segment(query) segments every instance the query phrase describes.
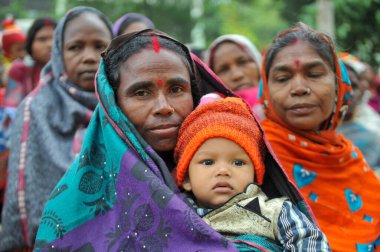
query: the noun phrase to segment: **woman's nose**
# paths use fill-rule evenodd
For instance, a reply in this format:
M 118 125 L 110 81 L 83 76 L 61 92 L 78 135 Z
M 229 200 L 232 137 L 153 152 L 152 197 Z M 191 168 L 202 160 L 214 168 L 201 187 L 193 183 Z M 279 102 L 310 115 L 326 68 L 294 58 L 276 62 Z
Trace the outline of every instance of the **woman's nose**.
M 244 78 L 244 73 L 242 69 L 240 68 L 242 67 L 236 66 L 232 66 L 231 69 L 231 79 L 232 81 L 236 81 L 241 79 Z
M 174 113 L 174 109 L 170 104 L 168 101 L 167 97 L 162 93 L 160 92 L 157 97 L 157 102 L 156 100 L 154 112 L 157 115 L 161 115 L 168 116 Z
M 99 61 L 100 59 L 100 54 L 98 50 L 92 48 L 88 48 L 82 53 L 84 53 L 83 58 L 84 59 L 83 61 L 87 63 L 95 63 Z
M 291 84 L 291 95 L 294 96 L 300 96 L 308 94 L 308 87 L 304 84 L 306 84 L 304 80 L 303 81 L 301 77 L 294 77 Z

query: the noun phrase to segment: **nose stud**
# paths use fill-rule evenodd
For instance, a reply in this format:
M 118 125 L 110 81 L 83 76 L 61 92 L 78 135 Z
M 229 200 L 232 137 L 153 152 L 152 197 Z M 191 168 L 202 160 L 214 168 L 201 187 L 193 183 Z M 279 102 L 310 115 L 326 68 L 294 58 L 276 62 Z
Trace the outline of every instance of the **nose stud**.
M 310 88 L 306 88 L 306 94 L 310 94 L 311 93 L 311 89 Z
M 175 111 L 175 110 L 172 106 L 171 109 L 171 111 L 169 112 L 174 113 Z

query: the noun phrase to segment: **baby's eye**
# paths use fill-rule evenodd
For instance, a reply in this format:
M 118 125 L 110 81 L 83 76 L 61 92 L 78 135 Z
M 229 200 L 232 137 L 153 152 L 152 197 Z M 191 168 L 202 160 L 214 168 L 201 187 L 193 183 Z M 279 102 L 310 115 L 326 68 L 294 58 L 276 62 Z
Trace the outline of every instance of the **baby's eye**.
M 210 159 L 206 159 L 208 160 L 204 160 L 200 163 L 207 166 L 210 166 L 214 164 L 214 161 Z
M 240 160 L 235 160 L 231 163 L 233 163 L 233 165 L 238 166 L 242 166 L 246 163 L 244 161 Z

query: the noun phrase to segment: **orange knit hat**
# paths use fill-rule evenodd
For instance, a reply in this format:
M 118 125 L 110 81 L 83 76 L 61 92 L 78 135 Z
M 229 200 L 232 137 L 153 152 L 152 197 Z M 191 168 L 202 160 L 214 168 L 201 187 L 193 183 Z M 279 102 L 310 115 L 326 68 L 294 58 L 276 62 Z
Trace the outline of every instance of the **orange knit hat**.
M 197 150 L 207 139 L 220 137 L 228 139 L 240 145 L 250 157 L 254 166 L 256 180 L 259 186 L 262 184 L 265 171 L 264 163 L 265 151 L 266 150 L 262 133 L 248 105 L 239 98 L 229 97 L 224 99 L 213 101 L 197 107 L 184 121 L 180 129 L 176 148 L 175 149 L 174 157 L 177 164 L 177 182 L 180 187 L 187 173 L 189 164 Z

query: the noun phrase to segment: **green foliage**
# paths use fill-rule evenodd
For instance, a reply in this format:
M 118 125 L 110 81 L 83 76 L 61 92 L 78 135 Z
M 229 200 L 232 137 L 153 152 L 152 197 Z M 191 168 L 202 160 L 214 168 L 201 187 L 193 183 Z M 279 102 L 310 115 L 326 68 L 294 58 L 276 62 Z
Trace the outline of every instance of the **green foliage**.
M 380 27 L 380 0 L 333 0 L 335 8 L 335 39 L 339 49 L 342 51 L 347 51 L 378 68 L 380 65 L 380 30 L 377 28 Z M 275 0 L 278 2 L 286 2 L 286 8 L 281 10 L 281 14 L 287 21 L 289 25 L 297 21 L 301 21 L 316 29 L 316 17 L 317 11 L 316 0 Z
M 272 0 L 242 0 L 240 1 L 225 1 L 214 7 L 215 11 L 218 15 L 218 25 L 214 25 L 220 29 L 216 30 L 213 30 L 213 34 L 206 34 L 208 39 L 208 44 L 218 36 L 225 34 L 229 34 L 233 33 L 237 34 L 241 34 L 249 38 L 258 48 L 263 50 L 277 34 L 279 32 L 286 27 L 286 24 L 280 16 L 279 11 L 282 7 L 282 3 L 276 3 Z
M 166 0 L 156 1 L 143 0 L 137 1 L 114 0 L 108 1 L 106 5 L 104 0 L 75 0 L 73 1 L 68 1 L 68 7 L 72 7 L 80 5 L 91 6 L 100 10 L 109 17 L 112 22 L 114 22 L 120 17 L 129 12 L 137 12 L 147 16 L 152 20 L 157 28 L 182 41 L 190 41 L 190 31 L 193 25 L 193 23 L 190 17 L 190 12 L 191 0 L 179 1 Z
M 11 14 L 16 18 L 21 18 L 25 17 L 25 14 L 26 12 L 24 8 L 26 0 L 11 0 L 8 6 L 5 8 L 2 6 L 0 9 L 0 18 L 2 19 L 6 17 L 6 15 Z
M 203 15 L 195 20 L 191 15 L 193 0 L 69 0 L 50 0 L 52 10 L 46 12 L 24 9 L 27 0 L 11 0 L 8 5 L 0 7 L 0 19 L 4 18 L 6 14 L 11 13 L 17 18 L 34 18 L 45 15 L 50 15 L 58 20 L 63 15 L 56 6 L 62 5 L 66 8 L 62 12 L 72 7 L 80 5 L 92 6 L 104 12 L 113 22 L 118 18 L 128 12 L 139 12 L 152 19 L 157 28 L 164 31 L 185 43 L 191 43 L 191 31 L 197 22 L 203 24 L 207 47 L 219 35 L 230 33 L 236 33 L 244 35 L 251 39 L 259 49 L 263 50 L 270 41 L 281 31 L 299 21 L 303 22 L 316 29 L 316 0 L 203 0 Z M 336 39 L 340 49 L 349 51 L 363 60 L 376 66 L 380 66 L 380 6 L 380 0 L 332 0 L 335 5 Z
M 380 27 L 380 1 L 376 0 L 363 0 L 359 1 L 351 0 L 335 0 L 336 16 L 336 23 L 337 27 L 336 32 L 337 41 L 341 48 L 344 50 L 354 54 L 364 61 L 368 62 L 373 65 L 378 67 L 380 64 L 380 30 L 377 28 Z
M 147 16 L 152 19 L 158 29 L 162 30 L 175 37 L 185 43 L 191 43 L 191 31 L 197 22 L 203 23 L 206 40 L 206 46 L 217 37 L 226 33 L 239 33 L 248 37 L 257 45 L 259 49 L 263 49 L 281 29 L 285 28 L 286 24 L 278 14 L 283 5 L 282 3 L 276 3 L 276 0 L 213 0 L 203 1 L 203 15 L 196 20 L 192 19 L 191 14 L 192 0 L 184 0 L 180 1 L 168 0 L 90 0 L 53 0 L 52 9 L 50 13 L 54 18 L 58 19 L 63 15 L 66 10 L 79 5 L 95 7 L 104 13 L 114 22 L 118 18 L 128 12 L 138 12 Z M 16 17 L 36 18 L 36 11 L 21 11 L 26 0 L 12 0 L 12 4 L 1 10 L 16 14 Z M 59 10 L 58 5 L 62 5 L 66 7 L 64 10 Z

